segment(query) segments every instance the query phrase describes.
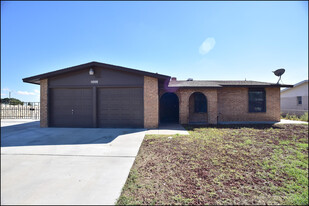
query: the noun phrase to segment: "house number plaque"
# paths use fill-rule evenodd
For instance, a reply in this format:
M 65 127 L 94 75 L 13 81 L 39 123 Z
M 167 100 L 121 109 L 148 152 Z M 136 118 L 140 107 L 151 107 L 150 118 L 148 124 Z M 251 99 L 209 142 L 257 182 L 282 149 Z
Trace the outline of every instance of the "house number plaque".
M 98 80 L 91 80 L 91 84 L 98 84 Z

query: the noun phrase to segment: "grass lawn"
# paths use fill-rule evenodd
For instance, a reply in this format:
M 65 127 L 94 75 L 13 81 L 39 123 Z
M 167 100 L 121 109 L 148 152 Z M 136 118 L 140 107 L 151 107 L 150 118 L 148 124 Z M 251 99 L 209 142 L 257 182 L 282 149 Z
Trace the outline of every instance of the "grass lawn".
M 184 136 L 178 135 L 147 135 L 142 144 L 117 204 L 204 204 L 285 204 L 308 205 L 308 125 L 286 125 L 268 126 L 264 125 L 246 126 L 239 126 L 197 127 L 187 127 L 191 135 Z

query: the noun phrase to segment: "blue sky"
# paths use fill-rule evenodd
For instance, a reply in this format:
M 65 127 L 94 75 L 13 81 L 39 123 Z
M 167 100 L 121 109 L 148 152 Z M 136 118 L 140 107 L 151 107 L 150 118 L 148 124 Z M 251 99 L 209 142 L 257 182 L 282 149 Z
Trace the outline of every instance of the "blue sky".
M 26 101 L 39 101 L 39 86 L 21 82 L 23 78 L 92 61 L 96 61 L 174 76 L 178 79 L 192 78 L 196 80 L 251 80 L 271 82 L 277 82 L 277 77 L 271 72 L 280 68 L 286 68 L 286 73 L 282 76 L 283 83 L 294 84 L 308 78 L 308 1 L 290 2 L 283 1 L 267 2 L 134 2 L 47 2 L 5 2 L 1 1 L 1 98 L 7 97 L 10 90 L 11 96 Z

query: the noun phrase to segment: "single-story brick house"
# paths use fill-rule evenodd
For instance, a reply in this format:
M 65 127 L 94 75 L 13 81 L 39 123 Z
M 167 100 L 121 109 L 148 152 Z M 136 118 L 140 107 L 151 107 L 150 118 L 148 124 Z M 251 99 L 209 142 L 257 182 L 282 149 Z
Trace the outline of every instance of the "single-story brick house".
M 190 79 L 186 81 L 180 81 L 169 76 L 97 62 L 88 63 L 22 79 L 28 83 L 39 84 L 41 97 L 41 116 L 40 123 L 41 127 L 133 127 L 156 128 L 160 123 L 169 122 L 176 122 L 182 124 L 217 124 L 222 122 L 249 121 L 280 121 L 280 87 L 292 87 L 292 85 L 286 85 L 252 81 L 198 81 Z

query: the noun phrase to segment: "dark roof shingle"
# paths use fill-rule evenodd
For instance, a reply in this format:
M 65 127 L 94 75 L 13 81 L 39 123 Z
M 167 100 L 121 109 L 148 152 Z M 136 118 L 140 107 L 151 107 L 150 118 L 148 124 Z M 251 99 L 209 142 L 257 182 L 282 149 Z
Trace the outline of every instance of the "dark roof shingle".
M 180 80 L 178 81 L 170 81 L 168 87 L 194 87 L 214 88 L 227 87 L 232 87 L 230 86 L 237 87 L 293 87 L 293 85 L 288 85 L 272 83 L 255 81 L 249 81 L 251 80 L 245 81 L 224 81 L 200 80 L 188 81 L 184 80 Z

